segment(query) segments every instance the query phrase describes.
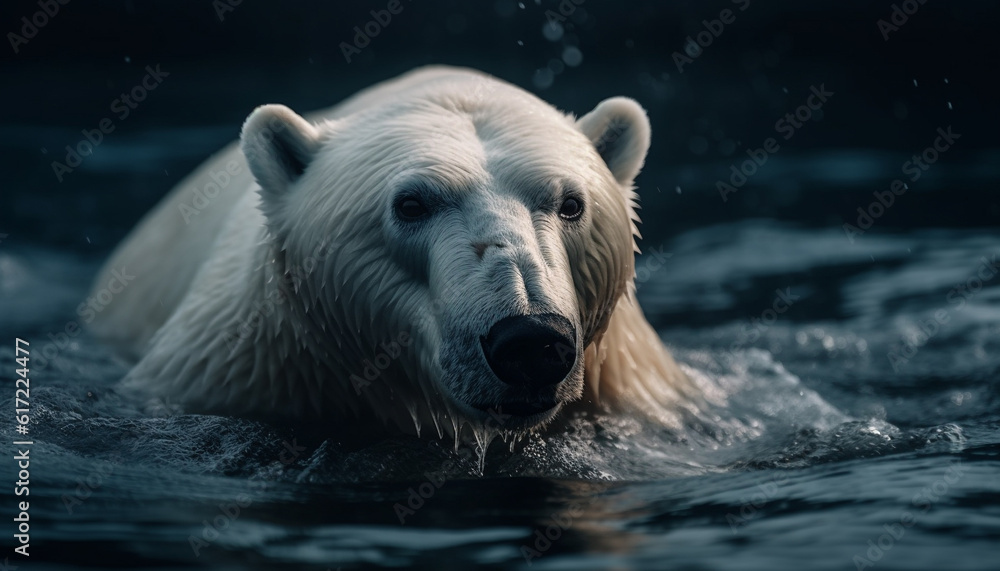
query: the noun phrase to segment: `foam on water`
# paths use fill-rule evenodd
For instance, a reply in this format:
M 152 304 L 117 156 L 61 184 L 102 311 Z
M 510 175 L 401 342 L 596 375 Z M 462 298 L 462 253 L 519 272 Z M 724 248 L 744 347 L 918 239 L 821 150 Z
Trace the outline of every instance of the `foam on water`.
M 852 419 L 822 399 L 763 350 L 751 349 L 723 355 L 709 351 L 679 351 L 686 372 L 703 392 L 709 405 L 682 431 L 667 430 L 636 418 L 604 414 L 578 415 L 568 420 L 559 432 L 499 437 L 494 432 L 474 431 L 472 443 L 447 442 L 432 438 L 400 438 L 360 448 L 345 447 L 335 436 L 239 418 L 185 414 L 169 409 L 159 409 L 160 416 L 151 416 L 148 404 L 117 392 L 117 380 L 127 369 L 94 341 L 82 336 L 59 359 L 76 364 L 63 374 L 58 365 L 33 377 L 33 437 L 48 447 L 46 454 L 54 465 L 79 466 L 111 461 L 161 474 L 210 474 L 319 483 L 420 479 L 426 470 L 448 466 L 447 478 L 513 475 L 619 481 L 651 480 L 762 465 L 797 465 L 851 455 L 862 457 L 892 450 L 908 436 L 884 421 Z M 283 461 L 283 443 L 292 441 L 309 446 L 294 465 Z M 57 470 L 52 481 L 70 483 L 78 468 L 61 475 Z M 12 425 L 6 424 L 4 437 L 11 436 Z
M 689 271 L 659 273 L 643 284 L 639 300 L 706 401 L 680 429 L 669 429 L 629 416 L 579 413 L 545 436 L 472 434 L 472 444 L 456 444 L 439 426 L 421 426 L 423 438 L 395 438 L 358 446 L 317 430 L 220 416 L 193 415 L 118 391 L 118 381 L 129 368 L 86 334 L 68 340 L 45 368 L 32 369 L 32 454 L 46 460 L 31 494 L 40 503 L 32 516 L 50 543 L 72 550 L 83 537 L 96 562 L 130 552 L 134 560 L 224 567 L 232 549 L 245 550 L 269 563 L 421 565 L 437 569 L 443 553 L 469 561 L 524 562 L 517 547 L 563 512 L 576 514 L 560 545 L 573 554 L 536 561 L 532 568 L 610 567 L 625 553 L 636 567 L 661 568 L 664 556 L 682 564 L 740 563 L 739 568 L 768 569 L 774 553 L 808 549 L 800 554 L 840 569 L 906 507 L 904 503 L 941 479 L 956 458 L 965 463 L 963 479 L 907 534 L 908 547 L 891 553 L 900 569 L 938 560 L 949 538 L 934 530 L 956 529 L 966 551 L 975 553 L 982 533 L 1000 532 L 1000 523 L 982 506 L 996 489 L 1000 350 L 994 313 L 1000 282 L 987 284 L 962 310 L 948 306 L 947 290 L 976 270 L 978 258 L 1000 248 L 994 236 L 931 233 L 911 238 L 873 238 L 863 250 L 828 254 L 837 231 L 795 229 L 751 221 L 677 237 L 670 263 Z M 28 338 L 39 352 L 72 318 L 98 261 L 80 262 L 58 252 L 0 250 L 0 336 Z M 897 372 L 885 357 L 920 321 L 941 308 L 949 309 L 952 319 Z M 755 317 L 771 303 L 776 286 L 808 294 L 751 343 L 745 334 L 747 321 L 734 318 L 734 307 Z M 186 541 L 239 497 L 251 503 L 199 560 Z M 83 481 L 95 483 L 82 506 L 64 507 Z M 0 352 L 0 378 L 15 370 L 11 352 Z M 775 240 L 795 246 L 788 249 L 746 248 Z M 763 485 L 766 503 L 747 507 Z M 5 421 L 0 436 L 12 440 L 14 425 Z M 414 515 L 394 507 L 427 504 Z M 706 283 L 723 284 L 710 295 L 700 295 Z M 418 502 L 411 496 L 418 488 L 433 495 Z M 869 251 L 889 263 L 872 264 Z
M 854 417 L 830 404 L 762 347 L 730 348 L 734 339 L 744 345 L 736 327 L 724 326 L 709 335 L 723 336 L 710 341 L 683 333 L 690 344 L 675 349 L 679 360 L 707 402 L 681 430 L 668 430 L 635 418 L 597 414 L 569 418 L 558 432 L 496 439 L 492 432 L 470 431 L 473 444 L 445 443 L 432 437 L 443 433 L 440 425 L 422 439 L 406 439 L 359 449 L 346 448 L 334 437 L 242 419 L 178 414 L 178 410 L 138 402 L 117 391 L 117 381 L 128 368 L 86 335 L 74 339 L 33 379 L 34 436 L 67 464 L 110 459 L 177 474 L 206 473 L 336 482 L 419 478 L 426 469 L 448 464 L 451 477 L 526 475 L 606 480 L 645 480 L 759 466 L 800 466 L 815 462 L 882 454 L 945 436 L 960 443 L 963 431 L 953 424 L 938 428 L 935 434 L 901 431 L 877 414 Z M 24 316 L 10 322 L 23 329 L 17 334 L 44 340 L 51 328 L 60 326 L 75 304 L 71 276 L 85 275 L 95 267 L 60 254 L 35 250 L 0 254 L 0 289 L 29 308 L 51 299 L 54 307 L 29 324 Z M 734 283 L 751 266 L 725 263 L 750 256 L 739 244 L 772 242 L 787 231 L 750 223 L 726 231 L 742 233 L 723 254 L 714 238 L 720 232 L 694 231 L 678 241 L 676 252 L 704 261 L 713 279 Z M 798 329 L 781 322 L 766 335 L 783 349 L 782 338 L 805 355 L 814 336 L 819 352 L 865 358 L 876 340 L 864 341 L 842 327 Z M 804 264 L 810 252 L 829 251 L 829 236 L 822 232 L 810 239 L 780 241 L 798 245 L 780 256 L 770 253 L 760 273 Z M 845 305 L 888 298 L 892 280 L 861 275 L 844 286 L 854 293 Z M 935 271 L 949 277 L 926 282 L 925 288 L 944 287 L 952 275 L 961 276 L 962 265 L 933 254 L 921 254 L 921 268 L 945 264 Z M 308 451 L 300 451 L 305 470 L 281 464 L 282 443 L 298 438 L 311 443 Z M 662 280 L 651 282 L 643 292 L 655 300 L 690 288 L 685 282 L 671 278 L 669 293 Z M 975 236 L 964 240 L 931 234 L 928 240 L 982 250 L 994 243 Z M 886 256 L 902 247 L 881 239 L 867 248 Z M 905 277 L 914 271 L 899 268 L 897 281 L 912 283 Z M 449 415 L 453 434 L 463 428 Z M 21 313 L 5 303 L 4 314 Z M 974 302 L 981 303 L 993 294 L 987 291 Z M 865 316 L 886 302 L 866 308 Z

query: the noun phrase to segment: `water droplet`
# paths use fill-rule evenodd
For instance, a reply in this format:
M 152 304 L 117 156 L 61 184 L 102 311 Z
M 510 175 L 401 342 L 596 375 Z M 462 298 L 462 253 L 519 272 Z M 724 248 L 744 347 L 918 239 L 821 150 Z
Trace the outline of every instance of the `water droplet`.
M 131 60 L 130 56 L 126 56 L 125 55 L 124 60 L 126 63 L 130 63 L 131 61 Z
M 408 412 L 409 412 L 414 425 L 414 427 L 418 437 L 420 436 L 422 426 L 420 420 L 416 406 L 412 405 L 413 406 L 407 406 Z
M 949 110 L 952 110 L 953 108 L 951 101 L 947 102 L 947 106 Z
M 563 27 L 559 22 L 551 21 L 542 26 L 542 31 L 543 37 L 552 42 L 555 42 L 559 40 L 563 37 L 564 31 Z
M 918 85 L 918 83 L 916 79 L 913 79 L 913 83 L 914 87 L 917 87 Z
M 516 12 L 516 5 L 510 0 L 497 0 L 494 5 L 494 9 L 499 16 L 504 17 L 510 17 Z
M 944 78 L 944 83 L 946 84 L 950 83 L 949 82 L 948 78 Z
M 486 454 L 490 444 L 496 436 L 496 433 L 488 429 L 473 428 L 473 435 L 476 442 L 475 452 L 477 456 L 477 467 L 478 475 L 483 476 L 485 469 Z
M 524 44 L 522 40 L 518 40 L 517 43 L 517 45 L 521 46 L 525 45 Z
M 534 85 L 539 89 L 546 89 L 551 86 L 554 80 L 554 75 L 551 70 L 547 67 L 536 70 L 533 79 Z
M 581 51 L 576 46 L 569 46 L 564 49 L 562 56 L 563 61 L 570 67 L 576 67 L 582 63 L 583 56 Z
M 698 135 L 691 138 L 688 143 L 689 149 L 693 154 L 698 155 L 702 155 L 707 151 L 708 147 L 708 142 L 706 138 L 702 136 Z
M 680 186 L 676 186 L 675 189 L 675 190 L 677 194 L 681 194 L 682 192 L 682 190 Z

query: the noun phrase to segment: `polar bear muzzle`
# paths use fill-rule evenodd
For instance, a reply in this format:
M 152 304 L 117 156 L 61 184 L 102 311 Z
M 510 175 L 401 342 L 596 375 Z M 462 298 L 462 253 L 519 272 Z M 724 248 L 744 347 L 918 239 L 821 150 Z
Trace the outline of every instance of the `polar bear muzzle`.
M 576 329 L 569 320 L 558 314 L 507 316 L 493 325 L 486 336 L 480 338 L 483 351 L 490 368 L 499 380 L 506 384 L 531 390 L 539 390 L 562 382 L 572 370 L 577 360 Z

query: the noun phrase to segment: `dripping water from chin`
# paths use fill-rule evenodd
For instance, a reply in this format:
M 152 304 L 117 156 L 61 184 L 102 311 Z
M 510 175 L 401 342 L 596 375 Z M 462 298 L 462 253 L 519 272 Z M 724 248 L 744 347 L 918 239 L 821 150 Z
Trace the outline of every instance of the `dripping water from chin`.
M 474 439 L 476 443 L 475 452 L 477 459 L 477 476 L 484 476 L 486 455 L 488 448 L 497 435 L 496 431 L 485 427 L 477 426 L 469 424 L 469 427 L 472 432 Z
M 511 435 L 509 441 L 509 450 L 511 454 L 513 454 L 518 444 L 520 444 L 526 437 L 526 433 L 522 432 L 516 432 Z
M 407 405 L 407 409 L 411 417 L 415 430 L 417 437 L 419 438 L 421 434 L 422 425 L 419 416 L 417 408 L 415 404 Z

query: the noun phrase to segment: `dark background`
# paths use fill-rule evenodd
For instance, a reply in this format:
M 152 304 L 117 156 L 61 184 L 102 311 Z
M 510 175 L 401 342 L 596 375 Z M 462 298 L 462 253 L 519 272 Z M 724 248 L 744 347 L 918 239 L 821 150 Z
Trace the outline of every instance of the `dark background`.
M 898 177 L 903 162 L 932 143 L 938 127 L 952 126 L 963 138 L 879 220 L 872 232 L 898 232 L 917 227 L 989 226 L 1000 218 L 996 96 L 997 3 L 928 0 L 885 42 L 875 22 L 891 17 L 893 1 L 750 2 L 745 12 L 731 1 L 619 2 L 583 1 L 567 19 L 563 36 L 554 42 L 543 36 L 547 10 L 559 11 L 559 2 L 502 0 L 479 2 L 401 0 L 404 9 L 348 64 L 340 48 L 388 2 L 270 2 L 246 0 L 219 14 L 226 1 L 70 1 L 14 53 L 6 37 L 40 9 L 36 2 L 5 2 L 0 22 L 6 40 L 0 45 L 2 173 L 0 185 L 0 230 L 11 243 L 67 248 L 104 256 L 151 206 L 205 157 L 236 137 L 242 121 L 257 104 L 281 102 L 301 112 L 331 105 L 359 89 L 423 64 L 440 63 L 477 67 L 523 87 L 565 110 L 583 114 L 608 95 L 634 96 L 649 112 L 654 134 L 647 167 L 638 180 L 643 201 L 644 235 L 663 238 L 693 227 L 744 218 L 766 217 L 805 225 L 842 226 Z M 802 127 L 740 191 L 724 204 L 714 186 L 749 147 L 759 147 L 774 131 L 774 121 L 806 101 L 810 87 L 824 84 L 834 95 L 816 119 Z M 58 182 L 49 164 L 110 113 L 110 103 L 141 80 L 145 66 L 158 64 L 170 75 L 102 143 L 82 166 Z M 680 74 L 671 56 L 725 8 L 735 9 L 736 19 Z M 535 79 L 568 46 L 579 47 L 582 64 L 557 71 L 548 87 Z
M 642 309 L 680 361 L 721 387 L 729 404 L 718 419 L 765 419 L 762 425 L 722 420 L 675 433 L 630 422 L 574 431 L 505 464 L 486 463 L 499 477 L 447 483 L 401 534 L 391 504 L 406 501 L 411 483 L 385 482 L 444 459 L 424 443 L 389 442 L 352 452 L 332 441 L 313 447 L 284 476 L 272 470 L 286 433 L 240 418 L 137 412 L 117 386 L 126 368 L 87 334 L 60 349 L 62 365 L 33 371 L 33 437 L 40 446 L 31 514 L 34 562 L 10 561 L 27 571 L 53 562 L 95 568 L 338 568 L 411 565 L 429 569 L 464 569 L 486 560 L 501 568 L 520 564 L 517 539 L 480 532 L 542 529 L 582 502 L 592 508 L 541 563 L 543 567 L 610 564 L 628 568 L 749 569 L 848 568 L 899 516 L 906 503 L 960 458 L 969 471 L 874 568 L 988 569 L 995 559 L 997 434 L 1000 298 L 995 278 L 961 311 L 947 297 L 954 286 L 976 277 L 983 257 L 999 252 L 993 228 L 1000 219 L 1000 146 L 995 142 L 999 3 L 928 0 L 885 42 L 876 24 L 902 0 L 751 2 L 681 74 L 671 57 L 732 1 L 581 2 L 557 42 L 545 38 L 546 10 L 560 10 L 558 1 L 403 1 L 404 8 L 350 64 L 339 48 L 389 0 L 290 2 L 243 1 L 219 18 L 214 0 L 70 1 L 15 54 L 6 38 L 39 11 L 37 1 L 3 1 L 0 12 L 0 330 L 45 349 L 67 325 L 98 265 L 144 213 L 206 157 L 237 137 L 244 118 L 260 103 L 285 103 L 300 112 L 331 105 L 362 88 L 428 62 L 474 66 L 528 89 L 561 108 L 581 115 L 609 95 L 633 96 L 647 109 L 653 124 L 653 148 L 639 181 L 645 247 L 673 255 L 669 264 L 637 265 Z M 821 84 L 835 95 L 728 202 L 721 201 L 715 183 L 776 131 L 773 125 Z M 840 229 L 901 175 L 900 166 L 950 125 L 962 138 L 854 244 Z M 61 183 L 50 166 L 111 112 L 108 106 L 156 64 L 170 75 Z M 185 539 L 243 490 L 251 473 L 278 480 L 243 512 L 240 527 L 196 560 Z M 80 510 L 68 515 L 60 497 L 110 459 L 116 471 Z M 769 482 L 783 482 L 737 536 L 726 514 L 741 514 Z M 760 328 L 778 290 L 802 297 L 768 327 Z M 537 81 L 568 46 L 580 49 L 583 63 Z M 827 429 L 827 402 L 859 420 Z M 935 336 L 916 333 L 941 310 L 951 317 Z M 888 356 L 908 347 L 920 349 L 899 371 Z M 15 370 L 10 349 L 0 352 L 0 377 Z M 592 479 L 605 471 L 631 480 L 612 484 Z M 713 473 L 689 478 L 688 461 Z

